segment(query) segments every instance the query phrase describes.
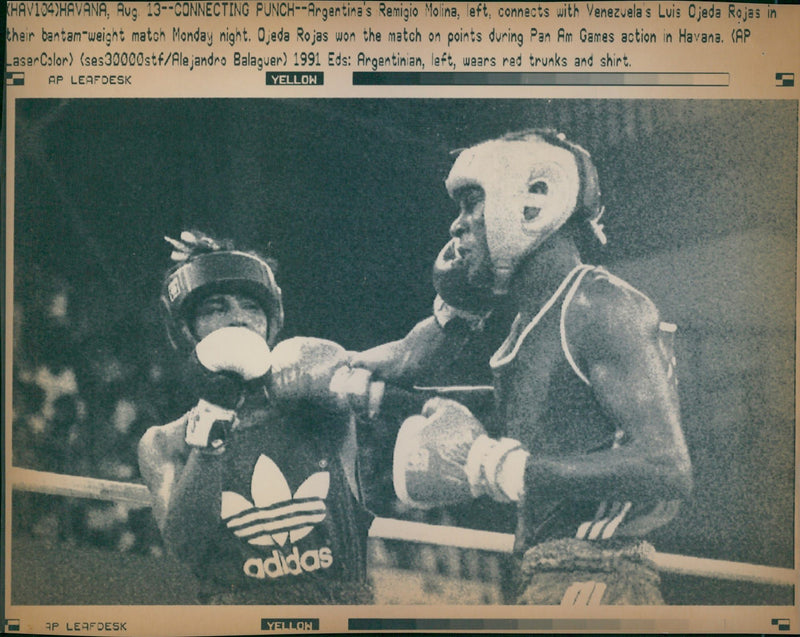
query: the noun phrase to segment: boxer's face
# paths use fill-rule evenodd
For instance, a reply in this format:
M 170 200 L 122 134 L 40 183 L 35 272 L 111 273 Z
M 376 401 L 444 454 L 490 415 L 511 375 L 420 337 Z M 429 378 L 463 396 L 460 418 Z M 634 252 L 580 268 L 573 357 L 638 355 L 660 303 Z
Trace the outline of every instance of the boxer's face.
M 266 340 L 267 336 L 268 323 L 266 315 L 260 304 L 250 297 L 240 293 L 212 293 L 200 300 L 194 312 L 194 333 L 198 341 L 203 339 L 211 333 L 223 327 L 245 327 L 260 335 Z
M 493 279 L 493 271 L 488 248 L 484 218 L 485 195 L 483 189 L 476 185 L 468 185 L 460 188 L 453 193 L 453 198 L 459 207 L 459 214 L 450 227 L 450 235 L 456 240 L 454 246 L 457 258 L 463 261 L 467 268 L 468 283 L 480 287 L 491 287 Z

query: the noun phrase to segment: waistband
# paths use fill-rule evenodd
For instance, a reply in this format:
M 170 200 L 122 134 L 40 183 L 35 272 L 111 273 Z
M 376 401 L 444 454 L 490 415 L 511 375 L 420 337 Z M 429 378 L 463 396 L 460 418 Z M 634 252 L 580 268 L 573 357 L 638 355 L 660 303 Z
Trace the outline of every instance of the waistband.
M 529 549 L 522 556 L 521 571 L 525 574 L 548 571 L 574 570 L 604 572 L 613 572 L 621 567 L 636 564 L 656 569 L 653 559 L 656 551 L 650 543 L 643 540 L 620 539 L 600 542 L 582 540 L 571 538 L 564 538 L 544 542 Z

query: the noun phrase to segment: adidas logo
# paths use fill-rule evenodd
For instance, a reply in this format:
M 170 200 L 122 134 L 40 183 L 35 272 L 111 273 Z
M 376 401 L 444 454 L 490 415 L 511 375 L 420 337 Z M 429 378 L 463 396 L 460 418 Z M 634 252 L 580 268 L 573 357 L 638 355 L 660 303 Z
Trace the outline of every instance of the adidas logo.
M 327 471 L 317 472 L 308 477 L 293 494 L 281 470 L 271 458 L 261 454 L 255 466 L 251 481 L 251 501 L 236 492 L 223 490 L 221 500 L 221 518 L 236 536 L 255 546 L 284 546 L 287 539 L 293 544 L 308 535 L 316 525 L 325 519 L 327 511 L 325 501 L 330 487 L 330 476 Z M 283 559 L 288 563 L 293 557 L 298 564 L 304 564 L 309 551 L 300 556 L 295 548 L 293 553 Z M 316 562 L 321 565 L 327 560 L 321 555 L 326 549 L 320 549 Z M 273 551 L 273 555 L 280 564 L 278 551 Z M 327 550 L 327 559 L 330 559 L 330 549 Z M 292 572 L 293 567 L 289 567 L 285 572 Z
M 277 550 L 272 550 L 272 556 L 264 559 L 256 557 L 250 558 L 244 563 L 243 568 L 246 575 L 259 579 L 264 579 L 268 576 L 273 579 L 287 574 L 300 575 L 304 572 L 311 572 L 321 569 L 328 569 L 334 563 L 330 547 L 323 547 L 318 550 L 313 549 L 300 554 L 296 545 L 289 554 L 285 555 Z

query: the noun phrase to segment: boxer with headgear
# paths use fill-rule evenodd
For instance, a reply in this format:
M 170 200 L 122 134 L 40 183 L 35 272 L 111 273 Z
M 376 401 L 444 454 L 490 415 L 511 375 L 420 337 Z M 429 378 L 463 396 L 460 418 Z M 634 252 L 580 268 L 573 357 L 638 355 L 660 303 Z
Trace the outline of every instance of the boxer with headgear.
M 167 548 L 191 568 L 200 581 L 200 601 L 209 603 L 276 604 L 368 603 L 373 599 L 366 575 L 366 539 L 372 516 L 362 505 L 356 467 L 354 420 L 349 407 L 351 400 L 335 389 L 357 386 L 367 403 L 370 399 L 369 372 L 347 368 L 345 348 L 324 339 L 298 337 L 277 342 L 283 323 L 282 292 L 275 279 L 273 262 L 254 252 L 237 250 L 232 244 L 194 231 L 181 233 L 180 240 L 169 239 L 175 264 L 165 275 L 161 298 L 170 343 L 184 363 L 183 380 L 196 405 L 173 423 L 148 429 L 138 445 L 141 474 L 153 496 L 153 512 Z
M 647 534 L 675 517 L 680 500 L 689 496 L 692 485 L 690 460 L 681 429 L 672 339 L 676 326 L 662 321 L 652 300 L 605 269 L 582 263 L 579 246 L 587 237 L 605 244 L 598 174 L 588 151 L 552 130 L 526 130 L 471 146 L 458 155 L 444 184 L 459 210 L 450 228 L 452 240 L 441 256 L 452 262 L 447 274 L 458 277 L 446 290 L 467 313 L 482 315 L 487 306 L 508 303 L 516 312 L 505 339 L 489 360 L 496 403 L 492 417 L 479 419 L 464 404 L 442 397 L 431 398 L 419 413 L 402 423 L 394 453 L 394 484 L 399 499 L 421 508 L 445 506 L 484 497 L 516 507 L 517 602 L 531 604 L 662 604 Z M 415 353 L 413 359 L 446 355 L 443 336 L 433 339 L 434 321 L 426 323 L 433 354 Z M 440 327 L 461 314 L 445 302 Z

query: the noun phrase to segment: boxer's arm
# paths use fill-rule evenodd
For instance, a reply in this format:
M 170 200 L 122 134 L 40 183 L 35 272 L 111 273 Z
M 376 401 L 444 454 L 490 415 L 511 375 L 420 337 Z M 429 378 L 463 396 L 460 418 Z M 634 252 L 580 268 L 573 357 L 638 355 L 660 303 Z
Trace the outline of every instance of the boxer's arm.
M 166 546 L 178 556 L 191 562 L 202 558 L 206 553 L 213 530 L 220 520 L 221 484 L 221 456 L 204 453 L 199 449 L 193 448 L 180 475 L 175 482 L 164 522 L 163 535 Z
M 216 495 L 217 509 L 207 507 L 207 491 L 214 488 L 214 474 L 210 471 L 206 473 L 197 469 L 198 465 L 209 464 L 212 468 L 218 465 L 203 458 L 217 458 L 225 452 L 225 443 L 237 421 L 234 413 L 200 399 L 197 405 L 174 422 L 158 427 L 152 427 L 145 432 L 138 445 L 138 456 L 141 474 L 153 497 L 153 515 L 168 547 L 180 546 L 179 536 L 195 534 L 197 525 L 208 511 L 218 511 L 219 489 Z M 199 499 L 204 503 L 200 507 L 194 501 Z M 203 534 L 197 535 L 197 541 L 202 540 Z
M 138 448 L 140 471 L 153 497 L 153 513 L 167 548 L 180 556 L 190 557 L 200 555 L 210 534 L 210 527 L 218 518 L 220 494 L 218 471 L 220 456 L 204 453 L 199 449 L 193 449 L 185 442 L 187 414 L 167 425 L 149 428 L 140 441 Z
M 163 532 L 172 492 L 177 480 L 181 473 L 189 453 L 189 448 L 185 441 L 186 415 L 173 422 L 162 426 L 149 427 L 138 443 L 138 460 L 140 473 L 153 498 L 152 511 L 158 527 Z
M 676 381 L 670 354 L 666 355 L 659 341 L 659 317 L 655 306 L 642 294 L 618 280 L 602 277 L 582 286 L 570 306 L 565 318 L 565 329 L 570 349 L 578 365 L 588 377 L 597 400 L 610 418 L 624 434 L 624 444 L 594 453 L 564 457 L 530 457 L 525 468 L 525 491 L 535 498 L 537 493 L 549 497 L 593 498 L 599 494 L 625 499 L 678 499 L 688 497 L 692 487 L 691 464 L 681 428 Z
M 417 323 L 407 335 L 400 339 L 351 355 L 350 365 L 368 369 L 386 381 L 399 384 L 410 383 L 449 360 L 458 352 L 472 332 L 482 330 L 494 304 L 492 293 L 488 288 L 476 287 L 470 283 L 464 260 L 458 256 L 456 249 L 457 240 L 451 239 L 442 247 L 434 263 L 432 280 L 436 295 L 433 304 L 433 315 Z
M 464 334 L 454 330 L 445 330 L 433 315 L 416 324 L 403 338 L 351 355 L 350 364 L 354 367 L 362 367 L 370 370 L 377 376 L 390 382 L 402 384 L 408 384 L 453 354 L 464 340 Z

